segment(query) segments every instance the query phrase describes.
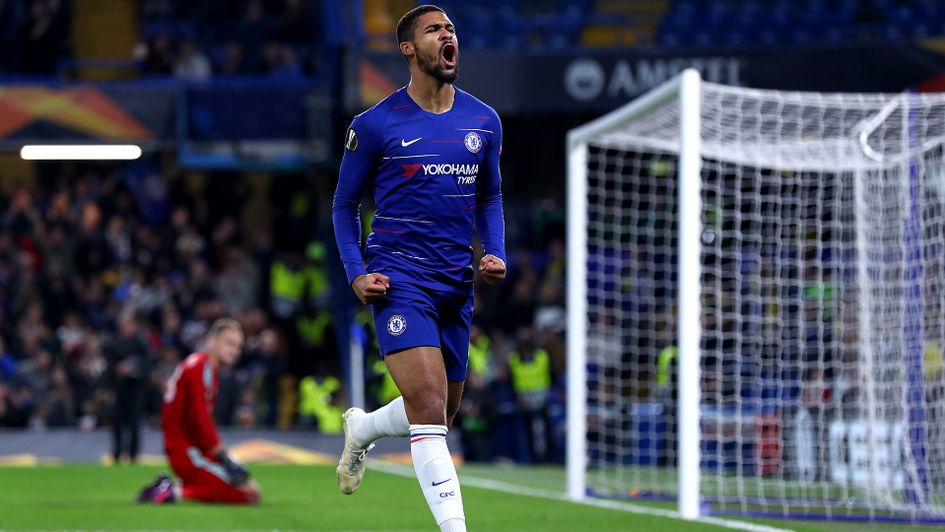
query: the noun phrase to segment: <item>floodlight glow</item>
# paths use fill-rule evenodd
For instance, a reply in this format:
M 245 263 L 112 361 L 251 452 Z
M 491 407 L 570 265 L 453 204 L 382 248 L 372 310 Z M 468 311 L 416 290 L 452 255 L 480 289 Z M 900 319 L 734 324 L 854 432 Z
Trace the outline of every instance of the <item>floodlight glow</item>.
M 25 160 L 134 160 L 140 158 L 142 151 L 138 145 L 26 145 L 21 148 L 20 153 L 21 158 Z

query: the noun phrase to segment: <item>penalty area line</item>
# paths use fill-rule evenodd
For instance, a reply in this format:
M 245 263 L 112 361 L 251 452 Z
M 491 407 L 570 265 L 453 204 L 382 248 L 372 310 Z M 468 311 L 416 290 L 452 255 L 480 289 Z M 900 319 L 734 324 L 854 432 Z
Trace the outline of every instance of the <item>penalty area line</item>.
M 554 500 L 601 508 L 686 521 L 679 513 L 671 510 L 650 507 L 619 501 L 600 499 L 586 499 L 582 501 L 575 501 L 568 498 L 566 494 L 550 490 L 522 486 L 505 482 L 466 475 L 462 475 L 460 481 L 461 486 L 469 486 L 507 493 Z M 735 520 L 710 517 L 700 517 L 697 522 L 713 525 L 735 530 L 743 530 L 751 532 L 792 532 L 791 529 L 781 528 Z M 413 467 L 370 460 L 371 469 L 386 473 L 404 477 L 415 478 Z

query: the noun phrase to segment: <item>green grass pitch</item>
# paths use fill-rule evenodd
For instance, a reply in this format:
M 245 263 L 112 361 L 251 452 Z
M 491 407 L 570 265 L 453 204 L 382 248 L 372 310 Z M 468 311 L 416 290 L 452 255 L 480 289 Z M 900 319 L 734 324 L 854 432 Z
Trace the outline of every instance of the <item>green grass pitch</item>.
M 262 503 L 254 507 L 233 507 L 187 503 L 162 506 L 140 505 L 133 502 L 139 488 L 152 480 L 160 468 L 148 466 L 125 466 L 66 465 L 25 468 L 0 468 L 0 529 L 7 530 L 132 530 L 367 530 L 436 530 L 433 520 L 423 500 L 416 480 L 369 469 L 362 488 L 353 496 L 342 496 L 336 489 L 333 466 L 256 465 L 251 468 L 263 491 Z M 667 531 L 684 530 L 688 532 L 724 530 L 716 526 L 611 510 L 466 486 L 462 487 L 469 529 L 477 531 L 607 531 L 626 530 Z M 488 476 L 501 481 L 523 480 L 522 486 L 534 485 L 561 475 L 560 470 L 506 470 L 479 466 L 460 469 L 460 475 Z M 766 521 L 773 526 L 798 530 L 890 530 L 886 527 L 779 521 Z M 561 487 L 545 485 L 549 490 Z

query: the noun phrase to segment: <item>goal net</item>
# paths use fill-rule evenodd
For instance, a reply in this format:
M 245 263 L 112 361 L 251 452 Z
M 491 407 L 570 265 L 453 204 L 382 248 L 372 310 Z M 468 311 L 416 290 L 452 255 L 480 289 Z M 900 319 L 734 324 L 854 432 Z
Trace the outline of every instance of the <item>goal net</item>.
M 945 151 L 945 94 L 830 94 L 753 90 L 706 83 L 690 70 L 638 100 L 569 134 L 569 488 L 571 495 L 678 500 L 683 516 L 729 513 L 945 523 Z

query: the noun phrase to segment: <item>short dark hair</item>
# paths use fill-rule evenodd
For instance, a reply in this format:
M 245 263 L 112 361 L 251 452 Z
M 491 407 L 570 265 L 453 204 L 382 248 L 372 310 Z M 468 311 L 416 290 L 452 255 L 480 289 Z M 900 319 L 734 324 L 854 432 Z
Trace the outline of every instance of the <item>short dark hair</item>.
M 437 12 L 446 13 L 443 9 L 437 6 L 428 4 L 419 6 L 405 13 L 398 22 L 396 28 L 396 36 L 398 40 L 398 44 L 402 42 L 412 41 L 414 37 L 418 18 L 426 13 Z
M 242 327 L 239 322 L 231 318 L 219 318 L 212 323 L 207 334 L 208 338 L 216 337 L 218 335 L 225 329 L 231 329 L 242 335 L 244 334 Z

